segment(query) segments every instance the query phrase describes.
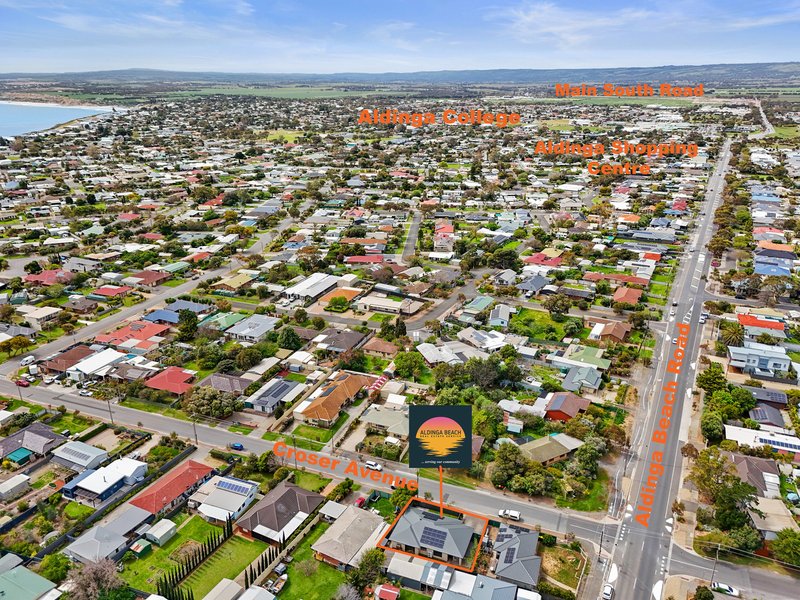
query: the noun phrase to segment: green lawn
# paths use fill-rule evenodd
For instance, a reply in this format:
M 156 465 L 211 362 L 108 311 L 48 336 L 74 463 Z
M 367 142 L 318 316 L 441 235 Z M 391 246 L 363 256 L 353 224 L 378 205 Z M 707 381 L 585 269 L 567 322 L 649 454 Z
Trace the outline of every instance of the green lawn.
M 93 513 L 95 509 L 91 507 L 83 505 L 74 501 L 70 501 L 64 508 L 63 513 L 66 518 L 72 520 L 81 520 L 86 518 Z
M 378 500 L 370 504 L 369 503 L 369 507 L 374 509 L 378 511 L 384 519 L 390 522 L 394 519 L 395 513 L 395 507 L 391 503 L 388 498 L 380 497 Z
M 382 313 L 375 313 L 369 317 L 368 321 L 379 322 L 388 321 L 393 319 L 393 315 Z
M 166 416 L 183 420 L 190 420 L 189 416 L 180 409 L 172 408 L 165 404 L 155 403 L 131 398 L 127 398 L 123 401 L 123 405 L 129 408 L 159 414 Z
M 655 283 L 651 283 L 648 289 L 648 293 L 651 299 L 653 295 L 665 297 L 669 294 L 669 286 Z
M 40 489 L 55 480 L 55 473 L 52 471 L 47 471 L 40 476 L 31 484 L 31 488 L 36 489 Z
M 166 287 L 170 287 L 172 288 L 177 287 L 181 285 L 187 281 L 186 279 L 182 279 L 178 278 L 176 279 L 172 279 L 165 282 L 162 285 Z
M 331 428 L 324 428 L 303 424 L 297 426 L 293 431 L 294 435 L 306 438 L 307 439 L 320 442 L 328 442 L 339 428 L 347 421 L 348 413 L 342 413 Z
M 227 541 L 208 559 L 197 568 L 183 583 L 182 587 L 191 589 L 194 593 L 195 598 L 203 598 L 223 578 L 234 579 L 267 549 L 267 544 L 259 540 L 248 540 L 239 536 L 234 536 Z
M 446 470 L 443 479 L 444 483 L 470 489 L 476 489 L 476 485 L 464 474 L 457 471 L 450 470 Z M 428 479 L 439 481 L 439 474 L 437 469 L 429 468 L 418 469 L 419 476 Z
M 240 433 L 244 435 L 248 435 L 255 429 L 250 427 L 239 425 L 232 425 L 228 427 L 228 431 L 236 433 Z
M 31 410 L 35 410 L 41 408 L 36 405 L 32 403 L 16 398 L 3 397 L 2 400 L 7 403 L 6 410 L 12 412 L 21 407 L 25 407 Z
M 306 383 L 307 377 L 299 373 L 289 373 L 283 377 L 284 380 L 302 383 Z
M 288 568 L 288 582 L 279 596 L 284 600 L 329 600 L 335 597 L 337 588 L 345 581 L 345 573 L 315 559 L 311 547 L 322 535 L 328 528 L 330 524 L 319 522 L 309 533 L 292 553 L 293 559 Z M 310 577 L 303 574 L 298 567 L 299 564 L 309 560 L 316 562 L 316 572 Z
M 75 415 L 71 413 L 66 413 L 50 423 L 53 430 L 59 433 L 64 430 L 69 430 L 71 434 L 79 433 L 87 429 L 91 426 L 95 424 L 95 421 L 82 415 Z
M 780 139 L 789 139 L 794 138 L 800 136 L 800 128 L 797 126 L 775 126 L 775 133 L 770 137 L 776 137 Z
M 202 543 L 208 538 L 211 533 L 220 532 L 220 528 L 210 524 L 198 516 L 193 516 L 178 530 L 177 534 L 162 547 L 153 545 L 153 551 L 148 555 L 142 558 L 136 559 L 126 564 L 125 569 L 120 576 L 133 587 L 143 591 L 155 591 L 158 579 L 165 573 L 180 564 L 170 556 L 182 546 L 191 541 Z
M 279 433 L 270 431 L 266 431 L 262 436 L 262 439 L 270 441 L 276 441 L 282 439 L 282 437 Z
M 403 588 L 401 588 L 399 600 L 430 600 L 431 597 L 418 592 L 417 592 Z
M 327 486 L 331 481 L 331 479 L 323 477 L 312 472 L 298 470 L 294 470 L 294 483 L 298 486 L 309 491 L 315 492 L 319 492 Z
M 608 475 L 603 469 L 599 469 L 598 476 L 594 481 L 586 496 L 575 500 L 562 498 L 558 498 L 556 502 L 557 506 L 561 507 L 570 508 L 574 510 L 590 512 L 604 511 L 607 509 L 608 493 Z
M 526 308 L 522 308 L 519 312 L 512 317 L 509 326 L 511 332 L 538 339 L 554 340 L 555 341 L 565 338 L 564 327 L 565 322 L 557 322 L 552 319 L 548 312 Z

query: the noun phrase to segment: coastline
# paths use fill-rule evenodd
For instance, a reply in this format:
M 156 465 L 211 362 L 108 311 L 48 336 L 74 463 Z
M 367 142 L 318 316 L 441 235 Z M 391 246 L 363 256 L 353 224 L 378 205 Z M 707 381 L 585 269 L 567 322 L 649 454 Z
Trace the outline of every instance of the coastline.
M 123 107 L 111 105 L 82 105 L 64 104 L 52 102 L 41 102 L 23 101 L 0 99 L 0 104 L 23 106 L 29 106 L 55 108 L 69 108 L 83 110 L 95 110 L 103 112 L 112 112 L 112 110 L 120 111 L 127 110 Z

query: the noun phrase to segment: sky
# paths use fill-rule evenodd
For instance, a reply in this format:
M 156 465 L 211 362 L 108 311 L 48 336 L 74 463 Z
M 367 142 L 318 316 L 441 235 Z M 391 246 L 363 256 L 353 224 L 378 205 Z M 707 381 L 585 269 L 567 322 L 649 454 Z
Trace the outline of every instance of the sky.
M 800 60 L 800 0 L 703 0 L 637 1 L 507 0 L 495 3 L 466 0 L 405 0 L 397 2 L 334 0 L 0 0 L 0 72 L 53 72 L 137 68 L 206 71 L 277 73 L 402 72 L 457 69 L 529 68 L 592 68 L 727 63 L 780 62 Z

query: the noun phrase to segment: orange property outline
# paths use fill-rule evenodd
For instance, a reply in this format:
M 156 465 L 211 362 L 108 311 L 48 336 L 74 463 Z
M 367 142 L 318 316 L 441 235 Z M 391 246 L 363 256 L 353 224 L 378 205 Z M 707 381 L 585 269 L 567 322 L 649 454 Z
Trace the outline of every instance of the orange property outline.
M 394 528 L 399 520 L 407 510 L 412 502 L 427 504 L 438 511 L 440 504 L 429 501 L 419 497 L 411 497 L 390 526 L 382 536 L 378 542 L 377 547 L 388 551 L 402 554 L 407 556 L 416 557 L 428 561 L 451 567 L 455 569 L 470 573 L 475 570 L 478 557 L 480 553 L 480 546 L 488 528 L 489 522 L 488 517 L 457 508 L 451 505 L 443 505 L 445 509 L 458 513 L 476 518 L 484 521 L 484 525 L 479 537 L 479 548 L 476 552 L 471 566 L 467 567 L 453 564 L 426 556 L 397 549 L 384 544 L 384 541 L 388 535 Z

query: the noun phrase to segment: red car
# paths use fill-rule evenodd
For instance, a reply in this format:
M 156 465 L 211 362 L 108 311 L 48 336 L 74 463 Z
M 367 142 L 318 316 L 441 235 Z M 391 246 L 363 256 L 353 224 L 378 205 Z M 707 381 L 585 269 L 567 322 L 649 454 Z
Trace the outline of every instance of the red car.
M 364 497 L 360 497 L 355 501 L 355 506 L 360 507 L 358 508 L 363 508 L 366 502 L 366 498 Z
M 30 385 L 31 384 L 27 381 L 23 379 L 20 379 L 16 381 L 16 385 L 22 387 L 29 387 Z

